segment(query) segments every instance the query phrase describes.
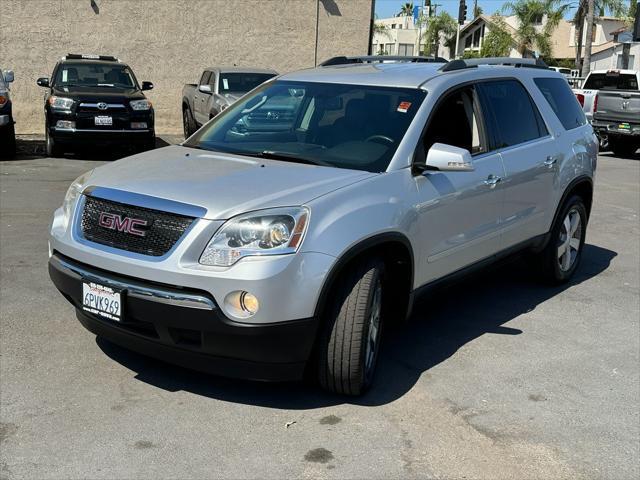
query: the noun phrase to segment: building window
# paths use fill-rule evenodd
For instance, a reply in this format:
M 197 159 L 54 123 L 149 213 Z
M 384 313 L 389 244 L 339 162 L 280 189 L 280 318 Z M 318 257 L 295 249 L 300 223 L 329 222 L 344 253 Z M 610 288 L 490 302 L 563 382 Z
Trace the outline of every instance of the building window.
M 468 35 L 465 39 L 465 49 L 467 48 L 471 48 L 472 44 L 472 35 Z
M 396 29 L 396 24 L 391 24 L 391 28 L 394 29 Z
M 413 44 L 399 44 L 398 47 L 398 55 L 405 56 L 413 56 L 414 46 Z
M 387 54 L 390 55 L 395 55 L 395 44 L 393 43 L 389 43 L 387 44 L 385 49 Z
M 474 48 L 478 48 L 480 43 L 480 37 L 481 33 L 480 29 L 476 29 L 474 33 L 473 34 L 473 46 Z

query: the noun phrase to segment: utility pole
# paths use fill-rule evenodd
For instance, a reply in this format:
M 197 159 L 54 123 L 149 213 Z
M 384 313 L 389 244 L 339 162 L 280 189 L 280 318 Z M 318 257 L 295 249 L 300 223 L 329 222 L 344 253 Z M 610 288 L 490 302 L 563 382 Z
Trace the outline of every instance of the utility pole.
M 582 65 L 582 69 L 581 76 L 586 77 L 590 71 L 590 67 L 592 46 L 593 25 L 594 17 L 594 0 L 588 0 L 587 6 L 586 27 L 586 36 L 585 49 L 584 60 Z
M 460 35 L 461 26 L 465 23 L 467 12 L 467 6 L 465 0 L 460 0 L 457 29 L 456 38 L 455 52 L 454 58 L 458 58 Z

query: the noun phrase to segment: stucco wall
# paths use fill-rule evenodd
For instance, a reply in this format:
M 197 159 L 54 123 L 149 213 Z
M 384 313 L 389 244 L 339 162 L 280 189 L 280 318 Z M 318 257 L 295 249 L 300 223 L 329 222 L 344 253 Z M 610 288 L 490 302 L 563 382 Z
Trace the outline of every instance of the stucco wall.
M 44 131 L 42 104 L 43 90 L 34 83 L 38 77 L 50 75 L 57 59 L 68 53 L 93 53 L 114 55 L 131 65 L 139 81 L 150 79 L 156 86 L 148 95 L 156 108 L 157 132 L 174 133 L 181 131 L 181 92 L 183 84 L 196 82 L 205 66 L 228 65 L 267 67 L 283 72 L 313 66 L 316 58 L 318 62 L 335 55 L 367 54 L 372 0 L 92 0 L 1 0 L 0 9 L 0 68 L 14 70 L 16 79 L 12 91 L 18 133 L 40 133 Z M 316 52 L 316 18 L 318 26 L 318 43 Z

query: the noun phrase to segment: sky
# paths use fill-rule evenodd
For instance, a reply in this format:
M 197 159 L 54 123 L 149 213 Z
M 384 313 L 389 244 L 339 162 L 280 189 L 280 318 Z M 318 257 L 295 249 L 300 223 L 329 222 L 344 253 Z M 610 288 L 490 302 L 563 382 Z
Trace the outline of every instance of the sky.
M 386 18 L 395 16 L 400 10 L 403 4 L 411 0 L 375 0 L 375 12 L 379 18 Z M 437 12 L 444 10 L 457 19 L 458 12 L 459 0 L 432 0 L 432 5 L 439 4 L 442 6 L 437 7 Z M 500 10 L 505 2 L 505 0 L 478 0 L 478 5 L 483 8 L 483 13 L 490 15 Z M 467 19 L 471 18 L 473 6 L 473 0 L 466 0 L 468 12 Z M 413 5 L 418 5 L 419 0 L 415 0 Z M 572 13 L 568 16 L 572 16 L 573 12 Z

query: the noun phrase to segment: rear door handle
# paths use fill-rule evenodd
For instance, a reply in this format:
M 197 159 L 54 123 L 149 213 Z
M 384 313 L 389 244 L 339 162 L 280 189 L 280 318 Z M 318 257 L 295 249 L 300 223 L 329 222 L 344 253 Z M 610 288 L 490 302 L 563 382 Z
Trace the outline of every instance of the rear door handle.
M 554 166 L 552 165 L 555 165 L 557 161 L 557 157 L 553 156 L 548 156 L 546 160 L 544 161 L 544 165 L 545 165 L 550 168 Z
M 491 174 L 483 183 L 493 189 L 502 179 L 501 177 Z

